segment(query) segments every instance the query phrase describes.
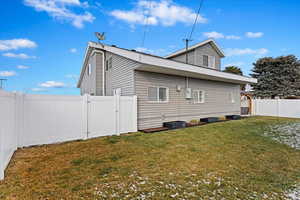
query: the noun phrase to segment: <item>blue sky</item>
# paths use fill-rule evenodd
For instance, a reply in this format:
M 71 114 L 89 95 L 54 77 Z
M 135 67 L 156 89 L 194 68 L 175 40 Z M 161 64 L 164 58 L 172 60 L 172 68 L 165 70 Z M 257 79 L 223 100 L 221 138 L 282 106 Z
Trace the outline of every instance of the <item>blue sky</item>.
M 127 1 L 105 0 L 11 0 L 1 2 L 0 13 L 0 78 L 6 78 L 5 89 L 12 91 L 20 91 L 30 93 L 59 94 L 79 94 L 79 90 L 75 87 L 81 69 L 85 49 L 88 41 L 97 41 L 93 32 L 106 32 L 107 38 L 106 43 L 126 48 L 142 50 L 146 52 L 161 55 L 165 55 L 184 46 L 182 39 L 186 37 L 190 31 L 199 5 L 199 0 L 152 0 L 133 0 Z M 238 65 L 246 75 L 250 73 L 253 64 L 258 58 L 266 56 L 277 56 L 291 54 L 300 56 L 299 26 L 300 20 L 300 1 L 284 0 L 279 1 L 269 0 L 264 1 L 258 0 L 247 1 L 243 0 L 204 0 L 200 18 L 193 36 L 193 44 L 212 36 L 223 49 L 228 56 L 222 60 L 222 67 L 231 64 Z M 143 33 L 146 27 L 149 23 L 144 46 L 142 46 Z

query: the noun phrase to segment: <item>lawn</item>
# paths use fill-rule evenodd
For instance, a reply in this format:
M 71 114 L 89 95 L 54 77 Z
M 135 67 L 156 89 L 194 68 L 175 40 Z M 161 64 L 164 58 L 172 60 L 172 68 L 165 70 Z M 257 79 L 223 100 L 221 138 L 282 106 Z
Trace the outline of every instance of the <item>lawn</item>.
M 242 120 L 217 123 L 196 127 L 150 134 L 140 133 L 134 133 L 120 136 L 106 137 L 89 140 L 21 149 L 17 151 L 6 172 L 6 180 L 0 183 L 0 199 L 123 199 L 230 199 L 284 199 L 285 192 L 300 182 L 300 151 L 283 144 L 277 142 L 264 134 L 270 126 L 275 125 L 296 122 L 292 119 L 265 117 L 252 117 Z

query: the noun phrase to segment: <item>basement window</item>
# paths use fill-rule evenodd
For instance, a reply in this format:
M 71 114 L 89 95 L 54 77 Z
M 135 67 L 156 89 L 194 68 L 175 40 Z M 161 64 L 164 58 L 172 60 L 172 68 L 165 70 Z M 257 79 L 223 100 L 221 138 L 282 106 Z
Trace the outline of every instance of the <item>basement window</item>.
M 193 99 L 195 104 L 198 103 L 204 103 L 205 101 L 205 92 L 201 90 L 194 90 L 193 93 Z
M 162 102 L 160 103 L 168 102 L 169 96 L 169 89 L 166 87 L 149 87 L 148 90 L 148 101 L 153 102 Z

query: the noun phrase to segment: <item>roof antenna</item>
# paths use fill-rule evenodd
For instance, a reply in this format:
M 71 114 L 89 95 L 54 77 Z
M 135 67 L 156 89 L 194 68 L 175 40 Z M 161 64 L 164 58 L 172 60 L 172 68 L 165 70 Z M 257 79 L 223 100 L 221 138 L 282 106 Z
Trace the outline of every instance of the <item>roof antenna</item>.
M 186 57 L 186 62 L 188 65 L 188 53 L 187 53 L 189 45 L 189 42 L 193 40 L 189 39 L 183 39 L 183 40 L 185 43 Z
M 95 36 L 97 37 L 98 41 L 99 44 L 104 45 L 100 42 L 103 41 L 106 39 L 105 32 L 99 33 L 100 32 L 95 32 Z

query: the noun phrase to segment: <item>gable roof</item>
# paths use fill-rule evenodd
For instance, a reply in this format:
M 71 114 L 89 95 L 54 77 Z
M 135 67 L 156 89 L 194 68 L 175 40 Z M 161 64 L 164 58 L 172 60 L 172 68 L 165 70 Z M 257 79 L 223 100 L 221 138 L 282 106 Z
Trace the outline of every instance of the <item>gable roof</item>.
M 83 77 L 87 62 L 89 57 L 93 51 L 107 51 L 112 53 L 126 58 L 137 62 L 143 64 L 134 69 L 153 72 L 162 73 L 180 76 L 184 76 L 209 80 L 213 80 L 241 84 L 252 83 L 256 83 L 258 80 L 250 77 L 242 76 L 213 69 L 198 66 L 184 63 L 157 56 L 152 55 L 132 50 L 121 48 L 114 46 L 105 45 L 93 42 L 89 42 L 86 51 L 82 69 L 79 81 L 77 86 L 80 87 L 81 82 Z
M 225 55 L 221 48 L 218 45 L 213 39 L 208 39 L 204 41 L 203 41 L 192 46 L 188 48 L 188 50 L 184 49 L 186 48 L 177 51 L 169 55 L 165 56 L 165 58 L 171 58 L 184 53 L 187 52 L 188 52 L 197 48 L 203 46 L 207 44 L 211 44 L 212 46 L 221 57 L 225 57 Z

